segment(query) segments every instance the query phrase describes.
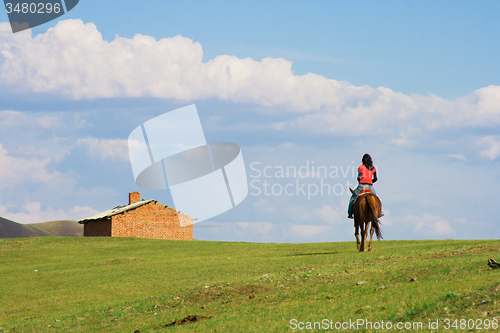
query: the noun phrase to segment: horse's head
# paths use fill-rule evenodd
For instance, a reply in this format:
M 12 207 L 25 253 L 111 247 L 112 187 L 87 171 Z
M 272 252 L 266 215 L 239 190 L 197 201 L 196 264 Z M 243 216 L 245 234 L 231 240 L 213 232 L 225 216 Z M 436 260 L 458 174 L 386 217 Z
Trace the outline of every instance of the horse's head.
M 353 189 L 349 187 L 349 189 L 351 192 L 352 193 L 355 191 Z

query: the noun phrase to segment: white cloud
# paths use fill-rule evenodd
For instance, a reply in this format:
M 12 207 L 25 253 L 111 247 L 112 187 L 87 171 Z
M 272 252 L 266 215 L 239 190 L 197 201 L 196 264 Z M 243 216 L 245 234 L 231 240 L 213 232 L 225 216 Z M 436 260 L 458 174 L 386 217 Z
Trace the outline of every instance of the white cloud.
M 379 219 L 380 223 L 382 224 L 382 228 L 389 227 L 393 225 L 393 219 L 391 215 L 391 213 L 389 209 L 382 209 L 382 211 L 384 215 L 383 217 Z
M 57 210 L 49 207 L 44 210 L 41 209 L 41 204 L 38 202 L 31 202 L 31 201 L 22 206 L 23 211 L 16 213 L 9 212 L 7 207 L 0 205 L 0 215 L 6 218 L 19 223 L 37 223 L 58 220 L 80 220 L 94 215 L 100 213 L 87 206 L 75 206 L 67 211 L 60 209 Z
M 467 161 L 467 159 L 464 155 L 460 154 L 447 154 L 446 156 L 450 157 L 451 158 L 463 161 Z
M 324 234 L 331 230 L 331 226 L 315 225 L 287 224 L 276 224 L 268 222 L 238 222 L 237 225 L 243 230 L 245 234 L 253 234 L 258 235 L 263 239 L 270 241 L 284 237 L 288 239 L 305 240 L 309 240 L 316 236 L 324 236 Z
M 402 221 L 412 226 L 412 229 L 415 231 L 422 232 L 428 235 L 439 236 L 443 236 L 453 234 L 454 232 L 453 228 L 450 225 L 449 221 L 439 216 L 432 215 L 428 214 L 424 214 L 420 216 L 409 215 L 403 218 Z M 463 221 L 460 222 L 463 223 Z
M 240 228 L 241 228 L 257 234 L 264 238 L 270 237 L 272 238 L 273 231 L 274 231 L 277 225 L 272 223 L 266 222 L 239 222 L 237 223 Z
M 330 227 L 326 226 L 308 225 L 302 225 L 292 224 L 291 226 L 291 230 L 295 235 L 300 237 L 304 239 L 308 239 L 314 236 L 319 235 L 325 233 L 330 230 Z
M 379 91 L 379 93 L 370 95 L 368 99 L 363 99 L 359 93 L 351 95 L 351 104 L 347 103 L 343 104 L 340 109 L 327 105 L 320 111 L 307 113 L 295 119 L 278 124 L 277 128 L 284 129 L 289 128 L 306 129 L 311 132 L 322 133 L 334 133 L 343 135 L 378 134 L 390 134 L 394 137 L 391 141 L 395 144 L 410 147 L 417 142 L 411 139 L 425 131 L 433 131 L 443 128 L 472 127 L 490 127 L 500 125 L 500 108 L 491 105 L 500 104 L 500 86 L 489 86 L 475 91 L 464 97 L 448 100 L 434 96 L 404 95 L 382 87 L 376 89 L 368 87 L 361 87 L 361 89 Z
M 272 212 L 276 209 L 269 203 L 271 202 L 262 199 L 258 199 L 260 200 L 256 202 L 252 205 L 259 211 L 262 211 L 268 213 Z
M 115 160 L 129 161 L 128 140 L 124 139 L 100 139 L 94 138 L 88 137 L 90 138 L 78 139 L 76 143 L 77 146 L 84 146 L 88 151 L 91 156 L 99 157 L 102 160 L 108 159 Z
M 8 129 L 17 128 L 27 129 L 48 130 L 53 130 L 61 127 L 62 123 L 62 118 L 57 114 L 38 116 L 31 115 L 17 111 L 8 110 L 4 111 L 0 111 L 0 129 L 4 130 Z
M 331 206 L 325 204 L 320 208 L 315 210 L 314 212 L 316 217 L 321 220 L 327 222 L 334 224 L 345 222 L 346 217 L 347 213 L 344 213 L 346 210 L 337 209 Z
M 74 98 L 127 97 L 149 96 L 182 100 L 186 101 L 214 97 L 224 100 L 255 103 L 266 106 L 282 105 L 298 110 L 318 109 L 322 104 L 336 104 L 338 99 L 344 98 L 334 91 L 349 85 L 314 74 L 295 76 L 291 69 L 292 63 L 283 59 L 266 58 L 259 62 L 248 58 L 242 59 L 224 54 L 203 64 L 203 51 L 200 44 L 181 36 L 156 41 L 153 37 L 136 34 L 132 39 L 117 37 L 111 42 L 104 41 L 96 26 L 91 23 L 85 24 L 80 20 L 60 21 L 46 33 L 33 38 L 29 35 L 17 36 L 6 35 L 0 36 L 0 50 L 1 82 L 18 88 L 25 87 L 30 91 L 62 93 Z
M 52 163 L 58 163 L 63 160 L 69 153 L 75 140 L 70 138 L 75 134 L 76 130 L 88 125 L 79 113 L 50 112 L 37 113 L 33 112 L 23 112 L 8 110 L 0 111 L 0 130 L 2 134 L 2 139 L 3 147 L 8 147 L 11 155 L 20 157 L 24 157 L 31 160 L 36 156 L 40 160 L 46 160 Z
M 411 138 L 407 133 L 402 132 L 398 134 L 400 135 L 396 135 L 396 138 L 390 140 L 391 143 L 397 145 L 397 146 L 406 147 L 410 148 L 415 146 L 419 143 L 416 140 L 412 139 Z
M 51 159 L 30 158 L 10 156 L 5 148 L 0 143 L 0 171 L 0 185 L 1 188 L 13 187 L 27 181 L 35 183 L 47 183 L 63 176 L 57 171 L 50 172 L 46 169 L 51 165 Z
M 479 153 L 480 156 L 484 158 L 488 158 L 492 160 L 495 160 L 499 155 L 500 157 L 500 136 L 487 136 L 477 141 L 477 145 L 485 149 Z
M 443 127 L 490 126 L 500 125 L 500 86 L 490 86 L 479 89 L 463 97 L 448 100 L 435 96 L 405 95 L 383 87 L 356 86 L 311 73 L 300 76 L 293 74 L 291 62 L 280 58 L 267 58 L 257 61 L 223 54 L 203 64 L 203 47 L 198 43 L 181 36 L 156 40 L 152 37 L 137 34 L 132 38 L 116 37 L 111 43 L 104 40 L 94 24 L 90 23 L 85 24 L 80 20 L 61 21 L 47 33 L 33 38 L 29 35 L 15 36 L 8 34 L 0 35 L 0 82 L 19 88 L 24 87 L 30 91 L 50 93 L 61 93 L 74 98 L 125 97 L 150 96 L 188 101 L 211 98 L 258 105 L 307 113 L 297 118 L 275 124 L 276 129 L 303 129 L 318 133 L 332 133 L 348 135 L 390 133 L 395 139 L 394 143 L 402 145 L 413 144 L 411 138 L 424 130 L 436 130 Z
M 299 205 L 294 205 L 286 207 L 287 214 L 288 212 L 288 217 L 293 221 L 302 221 L 309 220 L 313 217 L 312 210 Z

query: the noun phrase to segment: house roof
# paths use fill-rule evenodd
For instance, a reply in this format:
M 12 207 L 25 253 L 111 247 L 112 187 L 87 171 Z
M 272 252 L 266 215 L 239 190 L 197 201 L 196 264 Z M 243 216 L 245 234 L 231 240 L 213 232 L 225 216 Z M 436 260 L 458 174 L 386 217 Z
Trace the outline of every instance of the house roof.
M 122 206 L 118 206 L 114 208 L 97 214 L 93 216 L 79 221 L 78 223 L 84 223 L 85 221 L 96 220 L 104 218 L 108 218 L 115 215 L 134 209 L 154 201 L 155 200 L 147 200 L 145 201 L 144 200 L 128 205 Z

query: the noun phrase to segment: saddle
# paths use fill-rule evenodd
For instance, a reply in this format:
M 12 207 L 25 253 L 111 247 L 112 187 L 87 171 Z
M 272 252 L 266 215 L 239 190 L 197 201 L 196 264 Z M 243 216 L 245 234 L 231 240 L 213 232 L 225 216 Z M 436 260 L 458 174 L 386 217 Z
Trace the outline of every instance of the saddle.
M 361 190 L 360 194 L 356 197 L 353 203 L 356 202 L 357 199 L 363 195 L 370 193 L 373 193 L 369 190 L 371 189 L 365 189 Z M 379 218 L 384 216 L 384 215 L 381 210 L 380 213 Z M 500 268 L 500 263 L 499 266 Z
M 370 190 L 371 189 L 363 189 L 363 191 L 362 189 L 360 193 L 354 200 L 354 202 L 360 197 L 365 194 L 372 193 Z

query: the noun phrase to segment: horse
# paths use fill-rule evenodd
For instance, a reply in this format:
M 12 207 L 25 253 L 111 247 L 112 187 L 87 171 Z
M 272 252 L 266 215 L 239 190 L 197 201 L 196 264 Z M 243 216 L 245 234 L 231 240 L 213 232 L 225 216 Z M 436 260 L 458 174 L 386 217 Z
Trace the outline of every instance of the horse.
M 364 252 L 366 247 L 366 242 L 369 222 L 371 224 L 369 250 L 370 253 L 372 250 L 372 241 L 374 230 L 379 241 L 382 237 L 382 232 L 380 228 L 380 222 L 378 218 L 380 216 L 382 203 L 379 198 L 367 189 L 362 191 L 353 204 L 355 235 L 357 243 L 357 247 L 360 252 Z M 358 229 L 361 229 L 361 234 L 362 238 L 360 243 L 360 241 Z M 354 192 L 350 187 L 350 192 Z

